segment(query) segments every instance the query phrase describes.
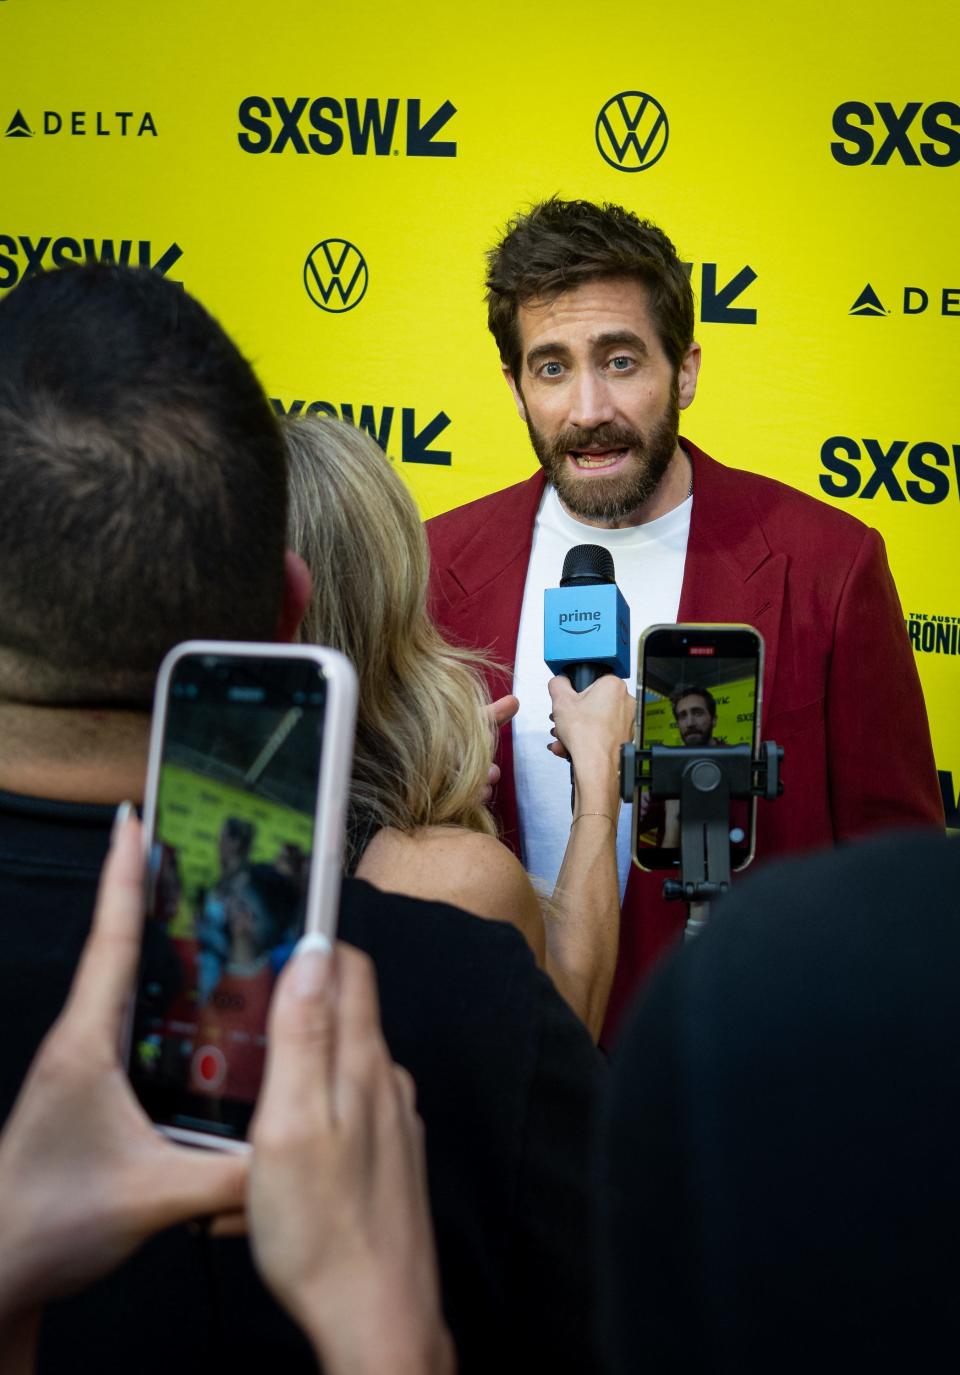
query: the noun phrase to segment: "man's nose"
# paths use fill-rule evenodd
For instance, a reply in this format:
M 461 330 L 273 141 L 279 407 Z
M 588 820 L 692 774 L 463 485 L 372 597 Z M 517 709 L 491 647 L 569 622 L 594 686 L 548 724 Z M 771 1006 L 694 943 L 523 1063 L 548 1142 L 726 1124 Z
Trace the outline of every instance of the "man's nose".
M 588 430 L 610 422 L 616 417 L 608 385 L 594 370 L 588 368 L 579 374 L 575 380 L 569 416 L 570 424 L 578 428 Z

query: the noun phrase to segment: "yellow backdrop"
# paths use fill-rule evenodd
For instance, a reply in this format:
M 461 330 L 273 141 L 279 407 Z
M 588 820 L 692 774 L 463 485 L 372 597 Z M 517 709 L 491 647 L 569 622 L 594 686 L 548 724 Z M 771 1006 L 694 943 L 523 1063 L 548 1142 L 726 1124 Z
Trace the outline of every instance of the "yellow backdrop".
M 960 439 L 955 410 L 960 283 L 954 224 L 960 175 L 960 108 L 955 69 L 960 14 L 942 3 L 769 6 L 691 0 L 679 9 L 488 2 L 476 7 L 292 0 L 271 7 L 254 0 L 172 0 L 151 8 L 108 0 L 0 0 L 0 292 L 40 265 L 106 254 L 152 265 L 197 294 L 243 345 L 279 407 L 329 409 L 374 429 L 428 516 L 525 476 L 535 464 L 500 375 L 482 304 L 483 252 L 510 214 L 550 193 L 618 201 L 661 222 L 691 266 L 705 357 L 698 396 L 684 431 L 718 459 L 779 477 L 856 515 L 883 531 L 926 691 L 945 794 L 957 825 L 953 777 L 960 777 L 956 663 L 960 599 L 952 576 L 960 507 Z

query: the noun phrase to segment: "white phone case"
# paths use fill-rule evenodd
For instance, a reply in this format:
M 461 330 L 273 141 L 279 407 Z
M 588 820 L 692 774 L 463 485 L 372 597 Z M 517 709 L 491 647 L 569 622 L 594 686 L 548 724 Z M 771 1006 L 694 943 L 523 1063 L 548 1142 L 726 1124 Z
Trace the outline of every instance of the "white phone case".
M 312 661 L 322 669 L 327 687 L 323 729 L 323 739 L 314 823 L 314 842 L 306 901 L 304 933 L 319 932 L 333 944 L 335 940 L 342 872 L 344 829 L 352 763 L 357 704 L 357 677 L 352 665 L 340 652 L 324 647 L 311 645 L 199 640 L 183 642 L 168 653 L 159 670 L 155 694 L 143 814 L 144 855 L 148 861 L 153 838 L 171 676 L 177 663 L 186 656 L 207 655 Z M 234 1152 L 250 1151 L 250 1143 L 206 1132 L 157 1123 L 158 1129 L 170 1138 L 192 1145 Z M 133 1017 L 131 1005 L 127 1042 L 128 1064 Z

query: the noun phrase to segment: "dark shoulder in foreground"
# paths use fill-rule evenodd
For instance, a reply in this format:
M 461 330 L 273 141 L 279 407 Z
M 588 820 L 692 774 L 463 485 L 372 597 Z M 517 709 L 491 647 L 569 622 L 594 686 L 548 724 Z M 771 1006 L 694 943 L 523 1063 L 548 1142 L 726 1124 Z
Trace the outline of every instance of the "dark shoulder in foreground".
M 946 947 L 960 955 L 960 925 L 956 918 L 957 895 L 960 891 L 960 841 L 935 830 L 884 833 L 854 844 L 772 865 L 750 876 L 717 908 L 723 919 L 708 927 L 702 947 L 693 947 L 701 962 L 740 950 L 770 978 L 774 967 L 787 979 L 802 981 L 797 969 L 808 959 L 811 966 L 825 966 L 845 952 L 858 972 L 857 987 L 869 995 L 868 964 L 876 975 L 881 964 L 906 989 L 903 960 L 940 963 Z

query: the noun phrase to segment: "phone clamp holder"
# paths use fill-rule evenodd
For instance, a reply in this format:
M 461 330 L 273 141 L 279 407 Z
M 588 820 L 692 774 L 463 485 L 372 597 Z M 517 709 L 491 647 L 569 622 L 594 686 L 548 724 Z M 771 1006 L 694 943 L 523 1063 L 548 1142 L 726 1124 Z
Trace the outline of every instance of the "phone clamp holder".
M 621 748 L 621 795 L 624 801 L 634 801 L 637 791 L 646 785 L 655 801 L 679 799 L 680 837 L 680 879 L 665 879 L 662 892 L 666 900 L 682 900 L 688 905 L 687 939 L 696 934 L 706 922 L 710 903 L 730 888 L 730 799 L 746 799 L 756 796 L 773 801 L 784 792 L 779 770 L 784 750 L 772 741 L 762 742 L 757 759 L 753 757 L 751 745 L 689 747 L 653 746 L 643 750 L 630 743 Z

